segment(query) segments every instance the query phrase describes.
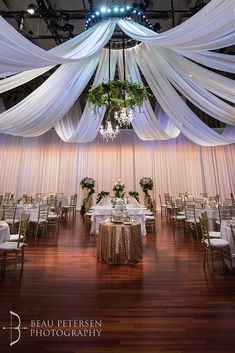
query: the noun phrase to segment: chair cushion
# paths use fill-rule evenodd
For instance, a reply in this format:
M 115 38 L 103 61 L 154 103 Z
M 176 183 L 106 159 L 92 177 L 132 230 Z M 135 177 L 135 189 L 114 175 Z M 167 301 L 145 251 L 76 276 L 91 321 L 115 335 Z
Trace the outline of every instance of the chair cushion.
M 21 250 L 25 244 L 20 242 L 18 247 L 18 242 L 15 242 L 11 241 L 13 242 L 7 241 L 9 242 L 4 242 L 0 244 L 0 251 L 3 250 L 3 251 L 5 250 L 9 251 L 13 250 L 11 251 L 17 250 L 15 251 L 20 250 Z
M 185 216 L 181 215 L 177 215 L 172 217 L 175 219 L 180 220 L 184 220 L 187 218 Z
M 209 234 L 210 238 L 221 238 L 221 233 L 219 232 L 213 231 L 209 231 Z
M 145 219 L 148 220 L 155 220 L 155 217 L 154 216 L 150 216 L 146 215 Z
M 228 241 L 227 241 L 223 239 L 211 238 L 210 241 L 210 245 L 213 247 L 221 248 L 222 247 L 229 246 L 229 245 Z M 208 239 L 204 240 L 204 242 L 208 247 L 209 245 L 208 240 L 206 240 Z
M 18 241 L 19 237 L 19 234 L 10 234 L 10 241 Z M 24 238 L 23 235 L 20 235 L 20 239 L 23 239 Z
M 56 219 L 59 217 L 55 214 L 49 214 L 47 218 L 50 220 L 51 219 Z
M 5 219 L 5 222 L 9 224 L 13 224 L 14 223 L 12 222 L 17 223 L 21 220 L 17 219 L 13 220 L 14 219 Z

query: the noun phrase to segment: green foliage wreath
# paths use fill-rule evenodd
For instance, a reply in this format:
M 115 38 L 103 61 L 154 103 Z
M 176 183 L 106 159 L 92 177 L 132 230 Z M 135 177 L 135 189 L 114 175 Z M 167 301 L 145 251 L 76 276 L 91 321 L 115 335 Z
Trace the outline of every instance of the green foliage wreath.
M 113 80 L 108 82 L 104 82 L 95 87 L 90 88 L 87 95 L 87 103 L 93 106 L 96 111 L 101 107 L 105 106 L 109 107 L 110 110 L 115 109 L 119 110 L 125 107 L 132 109 L 137 106 L 140 108 L 145 100 L 151 95 L 145 87 L 137 83 L 136 82 L 132 83 L 126 80 L 123 81 L 119 80 Z

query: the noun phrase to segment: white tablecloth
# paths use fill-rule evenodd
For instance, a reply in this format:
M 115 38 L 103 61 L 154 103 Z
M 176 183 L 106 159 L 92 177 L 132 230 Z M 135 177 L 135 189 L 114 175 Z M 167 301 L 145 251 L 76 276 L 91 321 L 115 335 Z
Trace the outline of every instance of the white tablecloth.
M 26 206 L 28 207 L 18 207 L 16 211 L 16 216 L 15 218 L 20 220 L 22 215 L 22 213 L 30 214 L 30 219 L 28 220 L 37 219 L 38 217 L 39 208 L 37 207 L 32 207 Z
M 235 266 L 235 245 L 231 230 L 229 223 L 229 221 L 223 221 L 221 225 L 220 232 L 221 230 L 221 235 L 222 239 L 227 240 L 229 242 L 231 255 L 232 257 L 232 264 L 234 268 Z
M 101 221 L 108 218 L 112 216 L 112 209 L 113 211 L 112 205 L 97 205 L 92 207 L 93 213 L 91 217 L 92 224 L 91 227 L 91 234 L 98 234 L 99 229 L 99 225 Z M 142 235 L 146 235 L 145 218 L 145 209 L 141 207 L 138 208 L 133 206 L 127 203 L 126 207 L 128 212 L 128 214 L 131 218 L 132 219 L 138 220 L 141 224 L 141 231 Z
M 211 231 L 215 229 L 215 221 L 219 219 L 219 217 L 218 208 L 212 208 L 206 207 L 208 208 L 196 208 L 195 211 L 196 218 L 197 218 L 202 215 L 201 214 L 201 213 L 206 211 L 207 212 L 208 220 L 209 230 Z
M 7 223 L 3 221 L 0 221 L 0 243 L 6 241 L 10 240 L 10 234 L 9 227 Z

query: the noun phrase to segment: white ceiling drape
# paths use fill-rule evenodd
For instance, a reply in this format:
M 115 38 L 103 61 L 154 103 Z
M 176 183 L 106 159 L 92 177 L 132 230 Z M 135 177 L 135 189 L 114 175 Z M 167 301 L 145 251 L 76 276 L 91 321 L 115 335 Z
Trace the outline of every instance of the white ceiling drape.
M 0 132 L 23 136 L 36 136 L 44 133 L 53 127 L 63 140 L 69 142 L 86 142 L 93 141 L 98 132 L 105 110 L 101 110 L 95 117 L 91 107 L 86 106 L 82 114 L 77 106 L 72 107 L 84 89 L 98 66 L 94 86 L 108 79 L 108 58 L 107 49 L 100 50 L 110 39 L 117 24 L 128 35 L 143 42 L 139 45 L 126 51 L 128 80 L 141 83 L 140 69 L 152 90 L 157 102 L 155 113 L 147 100 L 140 111 L 135 109 L 133 127 L 138 137 L 144 140 L 175 138 L 180 132 L 197 144 L 208 146 L 235 143 L 235 137 L 232 131 L 235 124 L 235 85 L 233 80 L 211 71 L 207 67 L 214 68 L 235 73 L 235 61 L 232 55 L 221 54 L 210 50 L 235 44 L 235 0 L 212 0 L 202 10 L 180 25 L 162 34 L 157 34 L 150 30 L 131 20 L 111 19 L 100 23 L 76 37 L 46 52 L 31 43 L 15 30 L 4 20 L 0 17 L 0 78 L 24 70 L 18 74 L 0 80 L 0 93 L 16 87 L 51 69 L 55 65 L 62 64 L 43 84 L 19 103 L 0 114 Z M 229 125 L 221 134 L 211 129 L 194 114 L 181 97 L 180 94 L 209 115 Z M 123 73 L 120 53 L 112 51 L 111 69 L 113 78 L 118 55 L 119 73 Z M 206 67 L 202 67 L 187 58 L 197 61 Z
M 93 111 L 93 108 L 87 104 L 82 114 L 77 108 L 70 110 L 67 115 L 55 125 L 55 129 L 57 133 L 63 141 L 70 142 L 74 142 L 78 141 L 82 143 L 93 141 L 97 135 L 98 132 L 105 113 L 105 109 L 100 109 L 97 113 Z M 103 49 L 101 56 L 100 61 L 93 84 L 93 86 L 100 84 L 104 80 L 108 81 L 108 70 L 107 70 L 109 58 L 109 53 L 107 49 Z M 112 51 L 110 58 L 110 79 L 114 79 L 117 57 L 117 51 Z
M 164 33 L 158 34 L 149 29 L 131 21 L 126 21 L 122 19 L 118 19 L 117 23 L 124 32 L 129 36 L 137 40 L 149 43 L 149 44 L 171 48 L 197 50 L 211 50 L 234 45 L 235 41 L 234 20 L 234 0 L 214 0 L 210 2 L 197 13 L 188 20 Z
M 108 42 L 112 35 L 116 25 L 115 21 L 108 20 L 103 22 L 101 26 L 96 24 L 95 26 L 66 42 L 56 47 L 46 51 L 38 47 L 24 37 L 18 32 L 0 16 L 0 77 L 5 77 L 9 75 L 20 71 L 43 67 L 52 67 L 59 64 L 74 62 L 87 58 L 98 51 Z

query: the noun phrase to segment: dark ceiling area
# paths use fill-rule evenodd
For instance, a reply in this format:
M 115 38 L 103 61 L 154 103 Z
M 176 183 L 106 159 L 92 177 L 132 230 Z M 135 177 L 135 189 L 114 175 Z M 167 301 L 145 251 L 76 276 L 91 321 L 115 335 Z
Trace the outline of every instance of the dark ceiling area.
M 56 44 L 59 44 L 79 34 L 84 30 L 86 19 L 96 10 L 101 8 L 101 6 L 113 6 L 118 4 L 110 1 L 76 0 L 17 0 L 2 0 L 0 7 L 0 14 L 26 37 L 41 47 L 48 49 Z M 144 12 L 151 23 L 153 30 L 160 33 L 165 31 L 177 25 L 197 12 L 209 2 L 208 0 L 160 0 L 156 1 L 146 0 L 133 1 L 135 2 L 121 1 L 118 2 L 119 5 L 129 5 Z M 31 14 L 27 11 L 31 8 L 33 10 Z

